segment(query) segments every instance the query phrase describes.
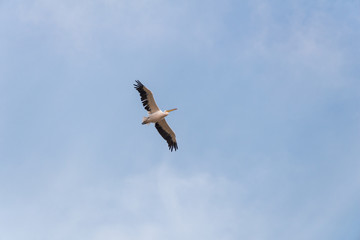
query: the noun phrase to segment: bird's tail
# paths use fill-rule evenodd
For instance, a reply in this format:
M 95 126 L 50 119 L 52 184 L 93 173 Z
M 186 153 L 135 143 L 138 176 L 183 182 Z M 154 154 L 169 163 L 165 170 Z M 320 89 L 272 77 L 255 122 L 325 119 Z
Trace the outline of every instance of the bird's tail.
M 149 117 L 143 117 L 142 124 L 142 125 L 149 124 L 149 122 L 147 122 L 148 118 Z

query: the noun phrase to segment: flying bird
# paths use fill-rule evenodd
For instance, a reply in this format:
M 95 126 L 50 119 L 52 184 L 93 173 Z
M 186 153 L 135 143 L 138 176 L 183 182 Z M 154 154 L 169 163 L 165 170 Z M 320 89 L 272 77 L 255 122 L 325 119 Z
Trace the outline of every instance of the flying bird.
M 168 144 L 169 150 L 173 151 L 178 149 L 178 147 L 175 134 L 166 122 L 165 117 L 172 111 L 177 110 L 177 108 L 172 109 L 163 111 L 160 110 L 156 104 L 152 92 L 148 89 L 138 80 L 135 80 L 136 84 L 134 84 L 134 88 L 140 93 L 141 100 L 144 107 L 148 112 L 148 117 L 143 117 L 142 125 L 143 124 L 155 123 L 155 126 L 160 135 L 166 140 Z

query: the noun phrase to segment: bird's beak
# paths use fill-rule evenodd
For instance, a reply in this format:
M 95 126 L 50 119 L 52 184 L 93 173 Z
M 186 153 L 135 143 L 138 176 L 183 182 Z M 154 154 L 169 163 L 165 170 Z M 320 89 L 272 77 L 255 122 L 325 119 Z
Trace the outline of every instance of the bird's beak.
M 178 109 L 176 108 L 173 109 L 164 111 L 166 112 L 170 112 Z

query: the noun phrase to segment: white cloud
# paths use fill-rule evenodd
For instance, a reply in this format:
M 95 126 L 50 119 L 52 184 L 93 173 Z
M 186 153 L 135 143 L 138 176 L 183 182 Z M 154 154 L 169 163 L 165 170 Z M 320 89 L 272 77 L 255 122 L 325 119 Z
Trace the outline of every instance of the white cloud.
M 155 239 L 214 239 L 233 240 L 241 238 L 246 239 L 320 239 L 330 237 L 335 226 L 344 213 L 351 210 L 358 200 L 359 180 L 355 171 L 350 171 L 348 177 L 331 186 L 324 186 L 312 175 L 308 181 L 309 173 L 298 174 L 302 171 L 274 164 L 270 161 L 259 164 L 252 168 L 247 165 L 247 174 L 241 172 L 242 177 L 232 181 L 227 176 L 216 176 L 207 172 L 184 173 L 165 161 L 147 170 L 139 172 L 130 172 L 125 176 L 118 176 L 93 164 L 94 158 L 82 152 L 71 156 L 65 163 L 58 162 L 50 172 L 34 178 L 28 185 L 32 192 L 15 191 L 18 201 L 8 202 L 4 199 L 14 199 L 8 194 L 2 201 L 0 223 L 3 230 L 0 236 L 4 238 L 21 239 L 77 239 L 84 237 L 95 240 L 106 239 L 127 239 L 132 240 Z M 305 186 L 310 184 L 324 188 L 314 192 L 314 187 Z M 26 173 L 23 180 L 32 174 Z M 307 190 L 313 193 L 303 195 Z M 47 182 L 41 183 L 41 178 Z
M 231 190 L 232 184 L 224 179 L 215 178 L 205 174 L 197 174 L 190 176 L 181 176 L 175 173 L 173 169 L 165 165 L 162 165 L 144 174 L 132 176 L 124 180 L 123 184 L 116 195 L 118 212 L 126 212 L 126 217 L 112 224 L 100 226 L 99 230 L 95 232 L 96 239 L 101 239 L 112 234 L 125 236 L 125 239 L 196 239 L 200 238 L 219 239 L 219 237 L 234 234 L 237 230 L 235 219 L 236 210 L 232 214 L 230 206 L 221 203 L 231 201 Z M 113 230 L 114 227 L 121 230 Z
M 152 48 L 183 44 L 193 50 L 204 45 L 211 45 L 219 27 L 218 21 L 224 11 L 210 3 L 204 6 L 191 2 L 176 3 L 161 0 L 153 1 L 140 0 L 136 1 L 56 1 L 36 0 L 36 1 L 7 4 L 2 6 L 2 12 L 10 22 L 20 23 L 27 34 L 35 34 L 39 31 L 43 31 L 44 41 L 51 41 L 55 48 L 60 48 L 58 52 L 65 52 L 69 54 L 74 51 L 92 51 L 101 49 L 109 44 L 117 45 L 117 49 L 136 49 L 144 47 Z M 204 8 L 208 11 L 197 11 Z

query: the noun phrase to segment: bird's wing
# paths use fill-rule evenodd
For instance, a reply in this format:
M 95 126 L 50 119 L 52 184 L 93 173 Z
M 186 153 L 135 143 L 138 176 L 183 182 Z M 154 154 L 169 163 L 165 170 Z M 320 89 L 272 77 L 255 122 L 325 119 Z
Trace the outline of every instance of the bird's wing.
M 151 91 L 144 86 L 139 80 L 136 80 L 136 84 L 134 84 L 135 89 L 140 93 L 141 100 L 144 107 L 149 113 L 153 113 L 159 110 L 158 106 L 157 106 Z
M 166 140 L 168 144 L 169 150 L 173 151 L 174 150 L 176 151 L 178 148 L 175 134 L 164 119 L 161 120 L 155 123 L 155 126 L 158 131 L 162 137 Z

